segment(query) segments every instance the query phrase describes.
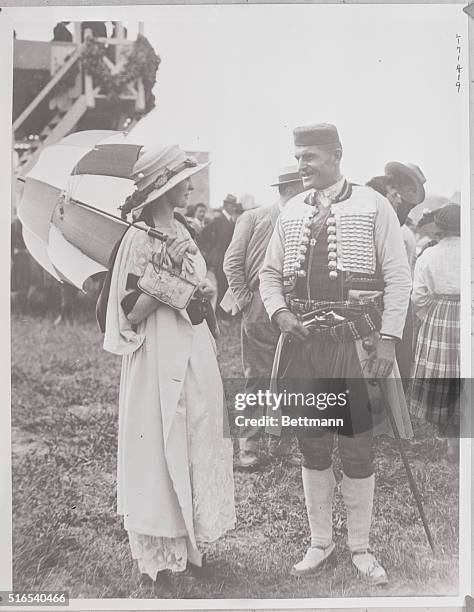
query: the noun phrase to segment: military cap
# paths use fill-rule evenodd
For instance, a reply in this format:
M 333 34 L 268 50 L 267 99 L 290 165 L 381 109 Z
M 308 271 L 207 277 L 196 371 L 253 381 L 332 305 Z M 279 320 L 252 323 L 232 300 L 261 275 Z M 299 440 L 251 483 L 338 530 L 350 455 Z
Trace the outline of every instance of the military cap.
M 337 129 L 334 125 L 325 123 L 296 127 L 293 132 L 294 138 L 294 144 L 297 146 L 308 146 L 341 145 Z

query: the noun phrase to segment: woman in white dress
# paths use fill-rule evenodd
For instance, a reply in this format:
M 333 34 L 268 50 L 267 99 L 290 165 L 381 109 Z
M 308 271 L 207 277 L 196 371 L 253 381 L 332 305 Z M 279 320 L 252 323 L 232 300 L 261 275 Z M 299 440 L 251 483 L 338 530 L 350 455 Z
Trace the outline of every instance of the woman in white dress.
M 117 252 L 110 283 L 104 344 L 106 350 L 123 356 L 119 405 L 118 474 L 118 513 L 123 515 L 125 528 L 128 532 L 132 555 L 138 562 L 140 571 L 155 580 L 162 570 L 183 571 L 189 563 L 199 568 L 204 564 L 197 543 L 214 541 L 235 525 L 235 516 L 231 440 L 224 438 L 225 417 L 222 384 L 217 362 L 215 342 L 207 323 L 197 311 L 175 309 L 142 292 L 137 284 L 153 254 L 162 252 L 163 242 L 132 226 L 125 234 Z M 131 175 L 137 189 L 125 203 L 123 212 L 131 212 L 137 222 L 161 231 L 167 235 L 167 260 L 182 274 L 200 283 L 198 295 L 209 298 L 213 291 L 206 279 L 205 264 L 181 216 L 173 212 L 175 208 L 185 208 L 192 186 L 190 177 L 207 165 L 195 162 L 175 145 L 141 153 Z

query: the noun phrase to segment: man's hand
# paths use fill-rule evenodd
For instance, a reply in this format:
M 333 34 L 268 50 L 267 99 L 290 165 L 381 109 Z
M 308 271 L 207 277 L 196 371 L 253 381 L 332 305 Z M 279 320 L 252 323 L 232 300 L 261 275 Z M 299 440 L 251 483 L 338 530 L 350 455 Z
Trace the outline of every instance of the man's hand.
M 372 378 L 386 378 L 392 371 L 395 360 L 396 343 L 395 339 L 381 338 L 379 337 L 375 342 L 373 351 L 370 356 L 370 360 L 368 366 L 369 372 Z
M 310 333 L 299 321 L 295 315 L 288 310 L 282 310 L 276 314 L 274 319 L 281 332 L 289 334 L 293 338 L 299 340 L 304 340 Z

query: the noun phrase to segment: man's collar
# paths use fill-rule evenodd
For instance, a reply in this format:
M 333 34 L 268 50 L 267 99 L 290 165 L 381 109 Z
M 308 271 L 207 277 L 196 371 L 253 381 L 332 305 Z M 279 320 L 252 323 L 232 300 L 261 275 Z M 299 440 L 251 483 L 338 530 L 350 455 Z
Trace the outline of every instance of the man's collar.
M 307 203 L 312 205 L 321 206 L 325 208 L 329 207 L 333 203 L 342 199 L 344 199 L 350 195 L 350 187 L 344 177 L 341 177 L 336 183 L 324 189 L 318 190 L 314 189 L 305 201 Z
M 315 191 L 320 199 L 333 202 L 337 198 L 341 192 L 344 186 L 345 182 L 345 178 L 341 177 L 337 182 L 330 186 L 324 189 L 320 190 L 315 190 Z
M 223 208 L 222 213 L 226 218 L 229 221 L 233 223 L 234 221 L 232 217 L 228 212 L 228 211 L 224 209 Z

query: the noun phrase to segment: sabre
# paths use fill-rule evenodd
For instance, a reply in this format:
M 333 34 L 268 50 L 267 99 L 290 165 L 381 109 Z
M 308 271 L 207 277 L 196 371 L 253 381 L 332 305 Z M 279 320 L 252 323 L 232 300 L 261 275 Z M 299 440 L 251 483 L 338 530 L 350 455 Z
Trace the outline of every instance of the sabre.
M 404 450 L 399 430 L 397 425 L 389 402 L 387 399 L 383 385 L 378 384 L 378 382 L 374 380 L 369 382 L 369 384 L 378 385 L 384 397 L 387 408 L 386 412 L 388 416 L 397 444 L 400 455 L 406 471 L 411 491 L 415 499 L 417 507 L 424 529 L 427 538 L 433 554 L 436 554 L 436 548 L 434 542 L 423 507 L 420 493 L 417 486 L 409 463 Z M 368 353 L 372 352 L 373 346 L 370 342 L 363 342 L 363 347 Z
M 80 206 L 95 212 L 113 219 L 122 223 L 130 228 L 133 227 L 145 232 L 149 235 L 153 237 L 158 239 L 163 242 L 167 242 L 168 236 L 162 232 L 154 228 L 145 228 L 141 226 L 134 223 L 129 222 L 113 214 L 95 207 L 91 205 L 81 201 L 74 198 L 71 198 L 72 201 Z M 17 177 L 17 180 L 22 183 L 26 182 L 26 177 Z

